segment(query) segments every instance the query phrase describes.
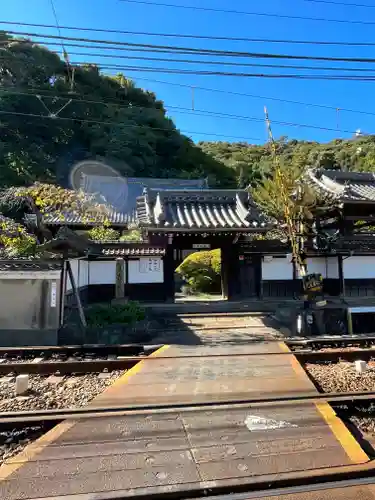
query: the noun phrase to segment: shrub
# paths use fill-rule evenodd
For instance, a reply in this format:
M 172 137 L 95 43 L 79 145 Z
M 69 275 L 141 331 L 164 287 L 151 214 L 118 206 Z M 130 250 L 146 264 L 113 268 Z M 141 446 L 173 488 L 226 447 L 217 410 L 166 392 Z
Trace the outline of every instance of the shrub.
M 86 315 L 87 323 L 89 327 L 103 327 L 118 324 L 122 324 L 131 325 L 145 318 L 145 311 L 138 302 L 129 302 L 126 304 L 113 304 L 115 305 L 99 304 L 93 305 L 88 307 Z
M 119 240 L 120 236 L 119 232 L 111 228 L 104 225 L 100 226 L 98 226 L 93 228 L 88 231 L 89 238 L 92 240 L 97 241 L 115 241 Z
M 175 271 L 187 282 L 187 288 L 189 288 L 192 293 L 201 292 L 220 292 L 221 280 L 221 253 L 220 249 L 214 249 L 216 250 L 196 252 L 188 256 Z
M 0 241 L 1 257 L 17 257 L 33 255 L 36 248 L 36 238 L 28 233 L 24 227 L 11 219 L 0 214 Z

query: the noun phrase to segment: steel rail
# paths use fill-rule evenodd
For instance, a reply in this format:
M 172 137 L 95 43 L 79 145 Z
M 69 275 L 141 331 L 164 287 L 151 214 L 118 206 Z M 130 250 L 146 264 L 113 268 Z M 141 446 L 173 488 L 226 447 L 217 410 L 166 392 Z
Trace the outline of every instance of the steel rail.
M 12 357 L 30 355 L 38 356 L 42 354 L 47 357 L 54 354 L 61 355 L 71 355 L 75 353 L 88 353 L 92 354 L 96 353 L 115 354 L 120 354 L 125 352 L 130 355 L 145 352 L 151 352 L 161 347 L 164 344 L 146 345 L 135 343 L 130 344 L 113 344 L 115 345 L 97 344 L 67 345 L 59 346 L 30 346 L 14 347 L 10 346 L 0 347 L 0 358 L 6 354 Z
M 160 361 L 205 359 L 215 359 L 258 358 L 277 356 L 296 356 L 301 363 L 316 362 L 337 362 L 341 360 L 351 361 L 360 360 L 367 361 L 375 357 L 375 349 L 354 349 L 349 351 L 338 350 L 334 351 L 292 351 L 260 352 L 221 354 L 182 355 L 174 356 L 162 356 L 154 357 L 139 355 L 141 356 L 121 356 L 121 359 L 91 360 L 41 361 L 37 363 L 29 362 L 18 362 L 14 363 L 10 362 L 0 363 L 0 375 L 19 374 L 30 374 L 47 375 L 57 373 L 64 375 L 75 373 L 97 373 L 105 371 L 111 371 L 129 369 L 137 363 L 141 361 L 149 361 L 153 362 Z
M 49 497 L 37 498 L 33 500 L 92 500 L 128 500 L 132 498 L 139 500 L 200 500 L 204 498 L 208 500 L 248 500 L 274 497 L 280 498 L 284 495 L 294 495 L 306 493 L 322 491 L 322 498 L 324 498 L 324 491 L 330 490 L 332 499 L 332 490 L 350 487 L 371 485 L 375 484 L 375 466 L 372 462 L 361 465 L 351 465 L 328 468 L 313 469 L 308 471 L 298 471 L 275 474 L 265 475 L 260 479 L 246 477 L 227 480 L 216 480 L 214 484 L 201 483 L 194 485 L 190 485 L 188 489 L 181 490 L 178 484 L 168 488 L 162 488 L 158 491 L 149 492 L 145 487 L 134 496 L 133 490 L 116 490 L 101 492 L 68 495 L 60 497 Z
M 241 407 L 253 405 L 275 405 L 279 403 L 291 404 L 309 402 L 320 400 L 335 403 L 349 403 L 365 401 L 375 401 L 375 391 L 370 391 L 366 392 L 328 393 L 316 393 L 288 394 L 271 397 L 258 397 L 242 399 L 199 401 L 173 402 L 167 402 L 163 404 L 152 404 L 148 403 L 119 406 L 96 407 L 92 406 L 80 408 L 71 408 L 44 410 L 35 410 L 16 412 L 0 412 L 0 426 L 9 424 L 13 425 L 18 424 L 26 425 L 33 422 L 55 421 L 69 419 L 83 419 L 115 417 L 139 413 L 160 412 L 192 411 L 208 409 L 219 409 L 225 407 Z

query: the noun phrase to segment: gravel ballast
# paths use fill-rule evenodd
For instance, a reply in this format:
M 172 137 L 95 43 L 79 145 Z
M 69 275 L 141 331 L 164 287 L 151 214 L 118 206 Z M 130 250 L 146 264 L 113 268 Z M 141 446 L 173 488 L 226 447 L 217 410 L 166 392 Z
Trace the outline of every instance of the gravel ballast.
M 372 366 L 374 362 L 370 362 L 368 370 L 363 373 L 357 373 L 355 369 L 354 363 L 346 362 L 343 361 L 338 363 L 322 364 L 308 363 L 305 365 L 305 369 L 323 392 L 348 392 L 375 391 L 375 368 Z
M 306 364 L 305 368 L 320 389 L 324 392 L 354 392 L 375 391 L 375 368 L 373 360 L 368 365 L 368 369 L 363 373 L 357 373 L 355 369 L 354 363 L 346 362 L 343 361 L 338 363 L 322 364 Z M 375 436 L 375 404 L 367 408 L 362 408 L 359 402 L 358 404 L 360 415 L 359 417 L 357 409 L 353 409 L 354 414 L 350 414 L 351 412 L 344 411 L 344 420 L 351 423 L 356 427 L 365 435 L 370 435 Z M 340 410 L 338 415 L 342 416 Z
M 0 379 L 0 418 L 2 411 L 21 411 L 66 408 L 81 407 L 86 405 L 101 393 L 125 372 L 121 371 L 113 371 L 107 374 L 87 374 L 74 376 L 52 377 L 33 375 L 29 375 L 29 392 L 23 396 L 15 396 L 15 376 L 8 380 Z M 6 460 L 19 453 L 31 442 L 45 433 L 47 429 L 36 425 L 12 431 L 0 432 L 0 466 Z
M 37 409 L 50 409 L 76 407 L 84 406 L 107 387 L 111 385 L 125 371 L 114 371 L 104 375 L 108 378 L 103 378 L 98 374 L 87 374 L 74 376 L 56 377 L 50 377 L 34 375 L 29 375 L 29 391 L 27 395 L 23 396 L 15 396 L 15 378 L 10 382 L 0 380 L 0 411 L 21 411 Z

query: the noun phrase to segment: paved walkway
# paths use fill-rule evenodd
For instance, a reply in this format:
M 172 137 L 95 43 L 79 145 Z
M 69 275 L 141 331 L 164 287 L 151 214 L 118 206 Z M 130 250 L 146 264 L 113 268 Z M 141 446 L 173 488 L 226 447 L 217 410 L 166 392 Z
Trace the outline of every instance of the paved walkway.
M 0 499 L 9 500 L 116 491 L 133 498 L 136 494 L 189 489 L 272 479 L 281 475 L 319 468 L 340 466 L 366 462 L 368 458 L 327 404 L 308 403 L 291 407 L 285 404 L 241 407 L 215 407 L 203 410 L 152 413 L 148 412 L 119 418 L 105 418 L 63 422 L 40 440 L 0 469 Z M 316 390 L 293 356 L 283 355 L 286 346 L 273 339 L 271 330 L 266 341 L 253 341 L 257 334 L 255 325 L 247 327 L 248 343 L 230 341 L 231 333 L 220 344 L 211 331 L 195 330 L 202 342 L 195 346 L 167 346 L 158 351 L 152 360 L 144 360 L 93 401 L 94 406 L 112 404 L 217 401 L 305 392 L 315 394 Z M 213 354 L 237 354 L 250 354 L 238 357 L 214 358 Z M 187 359 L 159 359 L 164 356 L 192 356 Z M 219 321 L 218 330 L 222 337 L 224 323 Z M 265 356 L 269 352 L 280 352 L 272 356 Z M 94 498 L 84 495 L 84 500 Z

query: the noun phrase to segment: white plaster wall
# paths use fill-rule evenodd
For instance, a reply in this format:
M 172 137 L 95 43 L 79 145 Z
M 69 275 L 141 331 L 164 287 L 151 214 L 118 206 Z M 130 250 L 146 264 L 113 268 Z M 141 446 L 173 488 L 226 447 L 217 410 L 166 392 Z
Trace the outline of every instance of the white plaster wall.
M 129 260 L 128 265 L 128 284 L 154 283 L 163 283 L 164 279 L 163 262 L 162 258 L 142 258 L 135 260 Z
M 262 280 L 293 280 L 293 266 L 291 262 L 285 257 L 278 258 L 274 258 L 269 262 L 265 262 L 262 258 Z
M 89 261 L 89 284 L 95 285 L 100 284 L 115 284 L 116 280 L 116 261 Z
M 69 259 L 70 264 L 75 282 L 75 283 L 78 288 L 79 285 L 79 278 L 78 259 Z M 65 274 L 67 274 L 66 283 L 66 291 L 68 292 L 72 290 L 73 288 L 68 273 Z
M 375 256 L 352 256 L 354 257 L 343 258 L 343 269 L 344 279 L 364 279 L 375 278 Z
M 339 279 L 339 274 L 338 257 L 327 257 L 327 279 Z
M 89 265 L 88 261 L 84 260 L 79 260 L 79 287 L 83 287 L 88 286 L 89 280 Z
M 315 257 L 311 258 L 307 258 L 307 270 L 308 274 L 313 273 L 318 273 L 322 275 L 324 279 L 325 278 L 327 277 L 327 265 L 326 258 L 322 257 Z

